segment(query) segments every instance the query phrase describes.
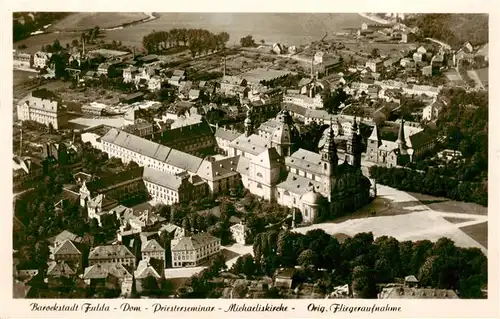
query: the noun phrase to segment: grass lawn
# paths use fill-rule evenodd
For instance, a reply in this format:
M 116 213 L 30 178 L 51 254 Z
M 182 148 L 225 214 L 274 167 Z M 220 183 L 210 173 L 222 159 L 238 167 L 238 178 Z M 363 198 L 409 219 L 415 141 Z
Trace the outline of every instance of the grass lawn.
M 343 216 L 327 222 L 341 223 L 348 220 L 379 216 L 391 216 L 405 214 L 412 212 L 407 210 L 406 210 L 398 203 L 393 203 L 389 200 L 381 197 L 377 197 L 377 198 L 367 205 L 361 208 L 354 213 Z M 377 212 L 373 215 L 372 212 Z
M 451 223 L 455 224 L 471 221 L 471 219 L 466 219 L 450 217 L 443 217 L 445 220 Z
M 477 224 L 460 228 L 461 232 L 462 231 L 482 245 L 487 248 L 488 248 L 488 224 L 489 223 L 485 222 L 483 223 Z
M 148 16 L 141 12 L 81 12 L 72 14 L 56 23 L 48 28 L 48 31 L 79 31 L 89 29 L 98 26 L 102 29 L 116 27 L 121 25 L 139 21 L 147 18 Z
M 431 209 L 442 212 L 450 212 L 466 214 L 488 215 L 488 208 L 474 203 L 468 203 L 455 201 L 445 198 L 422 194 L 409 192 L 407 193 L 416 198 L 422 202 L 422 204 L 427 205 Z

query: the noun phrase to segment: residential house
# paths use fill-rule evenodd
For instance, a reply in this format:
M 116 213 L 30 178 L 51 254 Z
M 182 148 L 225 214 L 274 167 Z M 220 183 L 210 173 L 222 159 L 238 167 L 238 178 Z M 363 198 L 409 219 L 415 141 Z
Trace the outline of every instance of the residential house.
M 238 76 L 229 76 L 225 75 L 221 81 L 220 86 L 220 91 L 224 94 L 228 96 L 235 96 L 246 97 L 248 92 L 247 84 L 246 80 Z
M 26 97 L 19 101 L 17 105 L 17 116 L 18 120 L 23 121 L 31 120 L 52 127 L 57 130 L 66 127 L 68 123 L 68 117 L 67 108 L 62 104 L 62 100 L 54 93 L 46 89 L 38 89 L 33 91 Z
M 136 258 L 132 252 L 124 245 L 108 245 L 106 246 L 99 246 L 95 247 L 91 250 L 89 254 L 88 261 L 89 266 L 98 265 L 96 264 L 107 265 L 122 265 L 130 267 L 135 269 L 136 262 Z
M 400 65 L 405 68 L 411 68 L 415 67 L 415 62 L 412 60 L 408 58 L 404 58 L 400 60 Z
M 200 94 L 200 90 L 198 89 L 192 89 L 190 90 L 189 91 L 188 96 L 189 100 L 195 100 L 199 98 Z
M 417 51 L 418 53 L 425 54 L 427 53 L 427 49 L 425 47 L 421 46 L 417 49 Z
M 377 295 L 378 299 L 457 299 L 459 298 L 456 292 L 452 290 L 443 289 L 423 288 L 405 287 L 400 285 L 394 284 L 389 284 L 387 287 L 383 288 L 381 292 Z
M 423 62 L 425 54 L 420 52 L 415 52 L 413 55 L 413 60 L 416 62 L 414 63 Z
M 88 285 L 95 288 L 99 287 L 116 290 L 120 290 L 122 295 L 129 296 L 132 292 L 133 277 L 127 269 L 121 263 L 97 263 L 86 268 L 82 278 L 85 282 Z
M 176 203 L 186 202 L 192 199 L 192 186 L 189 181 L 189 175 L 183 176 L 175 175 L 148 167 L 144 168 L 143 178 L 146 188 L 151 197 L 156 201 L 169 205 Z
M 63 261 L 58 262 L 53 262 L 49 263 L 49 266 L 46 272 L 46 277 L 44 281 L 49 284 L 49 287 L 57 286 L 60 284 L 59 279 L 64 277 L 65 278 L 70 278 L 76 276 L 77 272 L 69 265 Z
M 220 239 L 212 236 L 207 233 L 198 233 L 191 236 L 187 236 L 180 239 L 171 241 L 172 266 L 175 268 L 182 267 L 193 267 L 198 266 L 209 260 L 213 256 L 220 252 Z
M 160 77 L 156 75 L 155 75 L 151 77 L 148 82 L 148 90 L 152 92 L 155 92 L 161 90 L 162 82 Z
M 31 67 L 33 63 L 33 58 L 31 54 L 22 52 L 18 52 L 15 50 L 13 50 L 13 67 L 14 69 L 27 70 L 31 69 Z
M 382 59 L 371 59 L 366 62 L 365 66 L 373 72 L 380 72 L 380 71 L 384 64 Z
M 246 225 L 240 222 L 240 223 L 235 224 L 230 227 L 230 231 L 234 240 L 239 244 L 245 245 L 249 229 Z
M 142 242 L 141 249 L 142 260 L 153 259 L 155 259 L 163 261 L 163 265 L 165 265 L 165 249 L 154 239 L 150 239 L 152 240 L 144 241 Z
M 142 138 L 150 138 L 153 134 L 153 125 L 145 120 L 141 119 L 139 119 L 134 122 L 136 123 L 123 127 L 123 131 L 133 134 Z
M 222 127 L 217 126 L 215 133 L 215 138 L 218 150 L 221 151 L 224 155 L 228 155 L 230 151 L 230 149 L 229 145 L 237 138 L 242 134 L 240 132 Z
M 416 35 L 414 33 L 410 32 L 403 32 L 401 36 L 401 42 L 404 43 L 411 43 L 416 41 Z
M 280 268 L 276 270 L 274 277 L 274 286 L 278 288 L 287 289 L 291 289 L 293 284 L 293 277 L 295 270 L 294 268 Z
M 108 213 L 110 209 L 118 205 L 119 201 L 124 200 L 137 193 L 145 190 L 144 184 L 142 179 L 143 171 L 143 167 L 140 167 L 110 175 L 88 182 L 84 182 L 79 191 L 80 195 L 80 205 L 87 208 L 89 219 L 96 218 L 99 224 L 102 225 L 101 215 Z
M 137 67 L 133 66 L 130 66 L 124 69 L 122 74 L 124 83 L 135 83 L 135 78 L 138 73 L 139 72 Z
M 204 160 L 199 167 L 197 174 L 202 180 L 206 182 L 211 193 L 214 194 L 224 193 L 237 185 L 240 180 L 238 172 L 236 170 L 239 158 L 238 156 L 234 156 L 218 160 Z
M 147 258 L 140 261 L 137 268 L 134 273 L 134 277 L 136 282 L 136 288 L 137 292 L 141 292 L 145 290 L 144 284 L 145 280 L 151 277 L 159 281 L 162 277 L 162 273 L 165 266 L 161 262 L 161 261 L 150 258 Z
M 168 223 L 166 224 L 161 225 L 158 231 L 158 235 L 161 235 L 162 232 L 167 232 L 172 239 L 179 239 L 185 236 L 185 231 L 183 228 L 173 224 Z
M 37 51 L 33 56 L 33 67 L 36 69 L 44 69 L 49 66 L 50 58 L 51 60 L 52 53 L 43 52 L 41 51 Z
M 13 186 L 16 190 L 23 187 L 28 183 L 35 180 L 40 179 L 43 175 L 43 166 L 30 158 L 26 157 L 14 156 L 13 159 Z
M 283 54 L 286 52 L 285 46 L 279 43 L 274 43 L 272 46 L 272 51 L 276 54 L 278 55 Z
M 61 244 L 54 247 L 53 257 L 56 262 L 64 261 L 71 266 L 73 270 L 77 271 L 79 270 L 83 270 L 83 257 L 85 252 L 82 245 L 77 243 L 70 240 L 66 240 Z

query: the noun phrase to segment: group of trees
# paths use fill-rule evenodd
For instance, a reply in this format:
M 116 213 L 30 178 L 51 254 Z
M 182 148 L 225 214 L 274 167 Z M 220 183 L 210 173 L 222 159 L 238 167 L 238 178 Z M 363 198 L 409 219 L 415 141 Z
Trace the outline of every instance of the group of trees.
M 322 230 L 311 230 L 304 235 L 283 230 L 273 230 L 259 234 L 254 241 L 254 257 L 247 255 L 240 257 L 232 268 L 232 272 L 249 276 L 273 275 L 279 267 L 303 266 L 301 270 L 296 270 L 294 276 L 297 282 L 304 280 L 316 282 L 323 292 L 330 292 L 333 286 L 352 282 L 354 291 L 362 298 L 376 298 L 378 284 L 384 284 L 396 282 L 400 279 L 412 274 L 419 278 L 420 286 L 458 290 L 462 298 L 481 298 L 481 290 L 487 283 L 487 258 L 478 248 L 458 248 L 450 239 L 442 238 L 434 243 L 427 240 L 414 242 L 408 241 L 400 242 L 393 237 L 381 236 L 374 240 L 373 233 L 361 233 L 340 243 L 336 238 L 327 234 Z
M 488 197 L 487 186 L 487 182 L 460 181 L 455 177 L 440 175 L 436 169 L 430 167 L 425 173 L 416 170 L 392 167 L 392 168 L 373 166 L 369 168 L 371 176 L 376 179 L 378 183 L 402 190 L 427 194 L 435 196 L 444 197 L 459 201 L 472 202 L 487 206 Z
M 43 27 L 43 26 L 51 24 L 66 17 L 70 13 L 66 12 L 13 12 L 13 41 L 16 42 L 20 40 L 24 39 L 30 36 L 32 32 L 36 31 Z
M 183 28 L 179 29 L 175 28 L 168 31 L 155 31 L 143 37 L 143 47 L 150 53 L 161 53 L 172 47 L 177 47 L 181 46 L 188 47 L 192 53 L 193 57 L 204 52 L 207 53 L 223 49 L 230 38 L 228 32 L 222 32 L 215 34 L 205 29 L 187 29 Z
M 256 47 L 257 45 L 255 41 L 251 35 L 249 35 L 240 39 L 240 45 L 243 47 Z
M 288 74 L 281 77 L 269 80 L 263 80 L 259 83 L 267 87 L 272 88 L 276 88 L 283 87 L 281 88 L 297 87 L 300 80 L 304 77 L 306 77 L 302 74 L 298 73 L 299 74 Z
M 405 24 L 411 26 L 417 26 L 420 30 L 423 37 L 428 37 L 440 40 L 454 47 L 458 47 L 469 41 L 474 44 L 488 43 L 488 14 L 448 14 L 438 13 L 436 14 L 417 14 L 405 20 Z

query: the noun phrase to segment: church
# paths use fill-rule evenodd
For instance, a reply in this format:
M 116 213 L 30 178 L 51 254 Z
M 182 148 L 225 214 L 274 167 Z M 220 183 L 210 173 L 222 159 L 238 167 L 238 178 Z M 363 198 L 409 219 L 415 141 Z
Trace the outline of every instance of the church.
M 352 122 L 351 135 L 347 138 L 345 158 L 340 161 L 334 138 L 334 130 L 330 130 L 321 151 L 317 153 L 295 147 L 300 137 L 291 117 L 287 110 L 282 110 L 275 119 L 271 119 L 256 129 L 253 126 L 253 110 L 249 109 L 245 123 L 245 132 L 228 144 L 229 156 L 239 156 L 237 170 L 241 175 L 242 184 L 253 194 L 301 212 L 303 223 L 314 223 L 346 212 L 353 211 L 369 202 L 370 182 L 361 172 L 361 163 L 362 143 L 356 119 Z

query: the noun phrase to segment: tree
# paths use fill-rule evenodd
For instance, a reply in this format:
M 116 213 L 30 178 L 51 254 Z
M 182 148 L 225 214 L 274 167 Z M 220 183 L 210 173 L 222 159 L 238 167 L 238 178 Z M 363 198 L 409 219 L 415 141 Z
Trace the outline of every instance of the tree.
M 372 58 L 376 58 L 380 56 L 379 50 L 377 48 L 373 48 L 371 52 L 371 56 Z
M 79 42 L 78 39 L 73 39 L 71 44 L 72 44 L 73 47 L 75 47 L 79 46 Z
M 240 43 L 242 47 L 252 47 L 256 46 L 256 45 L 255 41 L 251 35 L 249 35 L 240 39 Z
M 352 286 L 353 284 L 353 289 L 359 298 L 368 299 L 377 298 L 377 290 L 374 275 L 372 270 L 365 266 L 358 266 L 353 269 L 353 281 Z
M 304 267 L 309 268 L 316 268 L 318 260 L 318 256 L 317 255 L 313 250 L 309 249 L 308 249 L 306 250 L 305 250 L 299 255 L 297 260 L 298 264 Z

